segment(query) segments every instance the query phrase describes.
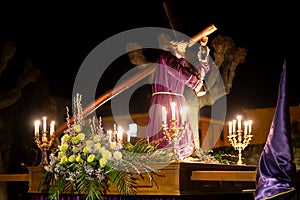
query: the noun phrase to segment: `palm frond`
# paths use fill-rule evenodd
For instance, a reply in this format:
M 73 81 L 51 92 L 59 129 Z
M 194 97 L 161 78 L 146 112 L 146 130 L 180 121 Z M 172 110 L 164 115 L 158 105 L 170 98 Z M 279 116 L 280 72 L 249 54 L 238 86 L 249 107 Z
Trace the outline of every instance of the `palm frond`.
M 112 183 L 117 186 L 118 190 L 121 194 L 128 195 L 132 195 L 137 193 L 136 183 L 136 179 L 132 174 L 121 171 L 116 170 L 112 169 L 114 170 L 110 170 L 109 176 Z
M 156 145 L 152 145 L 148 143 L 148 141 L 144 138 L 139 139 L 134 145 L 132 145 L 130 143 L 126 145 L 124 149 L 131 152 L 138 153 L 147 153 L 155 151 L 157 148 L 157 146 Z
M 67 183 L 66 179 L 62 178 L 60 178 L 56 180 L 50 188 L 49 191 L 49 200 L 55 200 L 59 199 L 60 195 L 65 191 L 65 187 Z
M 38 190 L 42 192 L 46 192 L 48 191 L 50 187 L 50 183 L 52 182 L 54 178 L 54 174 L 47 171 L 45 172 L 44 170 L 43 174 L 44 173 L 38 187 Z
M 79 180 L 78 179 L 77 190 L 81 196 L 85 197 L 86 200 L 102 200 L 103 196 L 106 194 L 108 187 L 108 186 L 105 182 L 101 181 L 99 181 L 99 179 L 88 180 L 84 178 Z

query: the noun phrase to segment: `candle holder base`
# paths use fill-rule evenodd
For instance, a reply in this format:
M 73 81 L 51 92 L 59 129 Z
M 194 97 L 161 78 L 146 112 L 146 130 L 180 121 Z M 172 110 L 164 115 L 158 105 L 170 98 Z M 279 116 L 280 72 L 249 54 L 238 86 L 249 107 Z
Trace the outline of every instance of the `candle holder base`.
M 48 158 L 47 151 L 45 150 L 41 150 L 41 154 L 40 158 L 41 156 L 41 161 L 39 165 L 47 165 L 48 163 Z

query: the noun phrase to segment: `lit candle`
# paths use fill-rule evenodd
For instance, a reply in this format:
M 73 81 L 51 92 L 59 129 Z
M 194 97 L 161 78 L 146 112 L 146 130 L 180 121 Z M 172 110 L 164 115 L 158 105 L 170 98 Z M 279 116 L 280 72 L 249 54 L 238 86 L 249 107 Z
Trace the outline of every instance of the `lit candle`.
M 249 120 L 249 133 L 253 132 L 252 131 L 252 120 Z
M 185 105 L 182 110 L 182 124 L 185 124 L 187 117 L 187 115 L 188 109 Z
M 51 121 L 50 126 L 50 135 L 52 135 L 54 133 L 55 129 L 55 121 Z
M 108 133 L 109 141 L 110 142 L 112 142 L 112 130 L 108 130 L 107 133 Z
M 131 130 L 127 131 L 127 142 L 130 142 L 130 138 L 131 134 L 130 131 Z
M 248 129 L 248 122 L 246 122 L 248 121 L 244 122 L 244 133 L 246 136 Z
M 123 129 L 120 127 L 118 127 L 117 137 L 117 141 L 121 143 L 122 143 L 123 139 Z
M 231 136 L 232 132 L 232 121 L 229 121 L 229 133 Z
M 241 130 L 241 116 L 239 115 L 237 116 L 238 124 L 238 130 Z
M 176 103 L 175 102 L 171 102 L 171 106 L 172 116 L 172 120 L 176 119 L 175 116 L 175 109 Z
M 43 132 L 46 132 L 47 130 L 47 126 L 46 122 L 47 118 L 45 117 L 43 117 Z
M 233 129 L 232 130 L 234 134 L 236 131 L 236 120 L 233 120 L 233 126 L 232 124 Z
M 39 130 L 40 122 L 41 121 L 37 120 L 34 122 L 35 129 L 34 134 L 35 132 L 35 135 L 39 134 Z
M 166 111 L 166 107 L 163 106 L 162 109 L 162 122 L 165 123 L 166 123 L 167 112 Z
M 118 136 L 118 128 L 117 124 L 114 124 L 114 129 L 112 133 L 112 136 L 111 141 L 116 142 L 117 142 Z

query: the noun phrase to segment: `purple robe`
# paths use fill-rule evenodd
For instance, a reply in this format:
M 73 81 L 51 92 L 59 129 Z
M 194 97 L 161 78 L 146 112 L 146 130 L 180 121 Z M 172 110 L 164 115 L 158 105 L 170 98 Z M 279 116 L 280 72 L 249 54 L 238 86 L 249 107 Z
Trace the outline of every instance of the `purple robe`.
M 195 71 L 188 66 L 184 58 L 179 59 L 170 52 L 165 52 L 161 54 L 159 60 L 159 64 L 157 65 L 154 77 L 154 82 L 152 86 L 152 96 L 151 105 L 149 111 L 149 115 L 147 127 L 146 132 L 146 136 L 150 142 L 155 141 L 160 141 L 158 148 L 171 147 L 168 145 L 171 145 L 169 141 L 164 139 L 164 135 L 162 131 L 162 106 L 166 107 L 167 114 L 166 123 L 170 128 L 171 124 L 171 102 L 176 102 L 175 112 L 176 122 L 179 127 L 182 123 L 182 108 L 185 104 L 185 100 L 183 94 L 185 86 L 186 85 L 194 89 L 198 84 L 200 80 Z M 194 150 L 194 137 L 189 122 L 188 115 L 186 119 L 187 124 L 187 128 L 190 133 L 185 132 L 180 142 L 180 146 L 185 148 L 181 154 L 183 156 L 188 156 L 192 154 Z

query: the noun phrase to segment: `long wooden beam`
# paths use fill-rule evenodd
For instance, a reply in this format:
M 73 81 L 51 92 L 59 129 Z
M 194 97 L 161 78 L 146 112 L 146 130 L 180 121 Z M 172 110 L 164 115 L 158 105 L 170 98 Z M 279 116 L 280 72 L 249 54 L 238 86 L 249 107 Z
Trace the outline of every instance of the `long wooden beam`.
M 83 111 L 84 118 L 90 114 L 105 103 L 106 102 L 110 100 L 115 96 L 116 96 L 120 93 L 129 88 L 133 85 L 149 75 L 155 70 L 155 65 L 149 65 L 149 66 L 139 72 L 121 84 L 105 93 L 97 98 L 94 102 L 90 103 Z M 66 122 L 58 128 L 53 134 L 56 137 L 60 135 L 67 127 L 67 122 Z M 74 117 L 73 116 L 70 120 L 70 124 L 74 122 Z

